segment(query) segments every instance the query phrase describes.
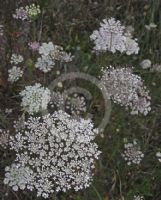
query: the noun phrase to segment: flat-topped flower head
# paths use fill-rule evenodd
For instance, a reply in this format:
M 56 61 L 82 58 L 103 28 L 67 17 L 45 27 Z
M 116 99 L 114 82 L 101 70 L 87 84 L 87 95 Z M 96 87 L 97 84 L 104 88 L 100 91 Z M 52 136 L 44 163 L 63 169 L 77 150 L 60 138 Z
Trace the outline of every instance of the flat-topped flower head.
M 22 20 L 23 21 L 28 19 L 29 17 L 27 12 L 25 8 L 21 7 L 19 8 L 17 8 L 15 14 L 13 14 L 13 18 Z
M 20 95 L 22 98 L 21 106 L 22 106 L 24 110 L 30 114 L 36 113 L 43 110 L 46 110 L 49 103 L 50 102 L 51 94 L 50 90 L 47 88 L 45 88 L 38 83 L 37 83 L 33 86 L 26 86 L 24 90 L 21 93 L 20 91 Z
M 156 155 L 157 158 L 160 163 L 161 161 L 161 152 L 157 152 Z
M 30 19 L 31 18 L 38 16 L 37 15 L 41 13 L 40 6 L 39 5 L 35 5 L 34 3 L 30 5 L 25 7 L 25 9 Z
M 35 66 L 35 67 L 39 69 L 45 73 L 51 71 L 55 65 L 56 60 L 57 61 L 62 62 L 71 62 L 73 57 L 70 53 L 65 52 L 61 46 L 56 45 L 51 42 L 47 42 L 49 43 L 42 43 L 40 47 L 39 48 L 39 54 L 42 56 L 38 58 L 36 63 Z
M 108 19 L 103 19 L 103 22 L 100 23 L 100 26 L 106 30 L 106 32 L 110 33 L 111 35 L 111 33 L 118 34 L 123 34 L 125 27 L 121 25 L 121 22 L 120 21 L 115 19 L 116 18 L 110 18 L 107 20 Z
M 28 43 L 29 47 L 33 52 L 38 51 L 40 46 L 39 42 L 33 41 L 35 42 L 30 42 Z
M 13 14 L 13 18 L 23 20 L 21 21 L 33 19 L 34 18 L 39 14 L 41 13 L 40 7 L 39 5 L 35 5 L 33 2 L 33 4 L 25 6 L 26 7 L 21 7 L 17 8 L 15 14 Z
M 23 69 L 22 71 L 20 67 L 13 66 L 12 68 L 8 70 L 8 81 L 12 83 L 17 81 L 21 78 L 23 74 Z
M 136 195 L 135 195 L 133 200 L 144 200 L 144 196 Z
M 11 57 L 10 63 L 13 64 L 17 65 L 18 64 L 24 61 L 24 58 L 20 55 L 13 53 Z
M 151 106 L 149 92 L 146 88 L 143 83 L 143 81 L 140 76 L 137 75 L 132 73 L 132 69 L 130 68 L 118 68 L 120 67 L 115 68 L 111 66 L 104 69 L 102 69 L 102 75 L 101 80 L 102 84 L 106 87 L 109 97 L 116 103 L 126 107 L 126 108 L 130 108 L 131 112 L 131 114 L 136 114 L 140 113 L 146 115 L 148 114 L 151 109 Z
M 97 144 L 93 142 L 98 132 L 97 130 L 93 128 L 93 123 L 89 120 L 82 119 L 78 120 L 74 119 L 69 115 L 61 110 L 52 114 L 45 115 L 42 117 L 30 117 L 25 123 L 24 129 L 17 131 L 15 136 L 10 137 L 10 146 L 16 153 L 16 158 L 11 167 L 7 167 L 4 182 L 13 188 L 13 190 L 23 189 L 27 188 L 32 191 L 33 189 L 37 191 L 37 196 L 41 196 L 47 199 L 51 193 L 62 191 L 66 191 L 73 188 L 76 191 L 80 190 L 89 186 L 92 180 L 93 170 L 95 167 L 95 161 L 98 157 L 100 153 Z
M 38 58 L 36 63 L 35 64 L 36 69 L 37 68 L 45 73 L 46 73 L 52 70 L 55 65 L 55 63 L 51 57 L 49 56 L 42 56 Z
M 4 27 L 1 23 L 0 25 L 0 36 L 3 36 L 4 32 Z
M 48 56 L 52 53 L 51 52 L 55 50 L 54 45 L 52 42 L 47 42 L 49 43 L 42 43 L 42 44 L 39 49 L 39 54 L 43 55 L 44 56 Z
M 140 164 L 140 163 L 144 156 L 144 154 L 140 149 L 140 148 L 135 140 L 133 140 L 133 143 L 126 143 L 124 146 L 124 153 L 122 153 L 122 157 L 124 158 L 128 165 L 135 164 Z
M 68 109 L 72 115 L 76 116 L 81 114 L 81 112 L 86 112 L 87 108 L 86 106 L 86 102 L 84 96 L 79 96 L 79 95 L 75 93 L 76 94 L 74 94 L 71 96 L 67 98 L 66 107 L 67 111 Z
M 10 167 L 8 165 L 5 169 L 5 175 L 4 184 L 9 184 L 11 188 L 15 191 L 18 191 L 18 189 L 24 190 L 26 187 L 27 185 L 28 189 L 32 189 L 34 187 L 30 186 L 32 182 L 34 177 L 33 176 L 33 171 L 27 166 L 25 166 L 18 164 L 13 163 Z
M 124 41 L 126 52 L 127 55 L 136 54 L 140 53 L 139 52 L 139 47 L 136 39 L 132 39 L 131 37 L 126 36 L 124 40 Z
M 9 131 L 7 130 L 0 129 L 0 146 L 4 148 L 4 149 L 8 146 L 9 138 Z
M 109 18 L 111 19 L 104 19 L 103 22 L 100 23 L 100 27 L 99 30 L 95 30 L 90 37 L 90 39 L 94 42 L 95 46 L 94 47 L 94 51 L 99 52 L 97 53 L 102 52 L 110 51 L 113 53 L 117 52 L 115 51 L 120 51 L 121 53 L 125 52 L 128 55 L 134 54 L 138 54 L 139 48 L 136 39 L 133 39 L 127 35 L 126 30 L 125 32 L 125 27 L 121 25 L 120 21 L 113 18 Z

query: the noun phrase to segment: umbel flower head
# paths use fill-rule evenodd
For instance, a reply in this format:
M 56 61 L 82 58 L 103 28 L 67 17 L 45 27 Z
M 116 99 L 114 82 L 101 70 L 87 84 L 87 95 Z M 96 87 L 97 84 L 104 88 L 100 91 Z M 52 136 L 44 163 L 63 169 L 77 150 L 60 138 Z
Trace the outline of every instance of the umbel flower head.
M 26 188 L 32 191 L 33 189 L 37 191 L 37 196 L 42 196 L 47 199 L 51 193 L 55 192 L 64 191 L 64 192 L 72 188 L 77 191 L 89 186 L 92 180 L 93 170 L 95 166 L 95 159 L 98 159 L 100 152 L 97 145 L 93 141 L 98 133 L 96 129 L 93 128 L 93 123 L 89 120 L 85 120 L 81 118 L 80 121 L 74 119 L 69 115 L 61 110 L 52 114 L 45 115 L 42 117 L 31 117 L 24 123 L 25 127 L 17 132 L 15 136 L 10 137 L 10 146 L 16 153 L 16 158 L 14 162 L 10 167 L 6 167 L 6 171 L 4 183 L 12 187 L 12 189 L 16 191 L 20 189 L 24 190 Z
M 4 130 L 0 128 L 0 146 L 4 148 L 6 148 L 8 144 L 9 138 L 9 131 L 8 130 Z
M 30 18 L 36 17 L 37 15 L 41 13 L 40 7 L 38 4 L 37 7 L 34 3 L 30 5 L 25 7 L 25 9 L 27 13 Z
M 99 52 L 112 51 L 110 52 L 115 53 L 116 51 L 120 51 L 121 53 L 125 52 L 128 55 L 134 54 L 138 54 L 139 48 L 135 38 L 134 40 L 133 38 L 132 40 L 131 35 L 125 33 L 125 27 L 121 25 L 120 21 L 113 18 L 109 18 L 111 19 L 104 19 L 103 22 L 100 23 L 100 27 L 99 30 L 95 30 L 90 37 L 90 39 L 94 42 L 95 46 L 94 47 L 94 51 Z
M 140 164 L 140 163 L 144 156 L 144 154 L 140 149 L 140 148 L 137 143 L 136 140 L 133 140 L 133 143 L 126 143 L 124 146 L 124 153 L 122 153 L 122 157 L 124 158 L 128 165 L 135 164 Z
M 81 112 L 86 112 L 87 109 L 86 104 L 85 98 L 84 96 L 80 96 L 76 93 L 73 94 L 73 95 L 67 98 L 66 107 L 66 109 L 70 111 L 72 115 L 73 115 L 77 116 L 81 114 Z
M 161 162 L 161 152 L 157 152 L 156 154 L 156 158 L 157 157 L 159 162 Z
M 28 15 L 26 10 L 24 9 L 26 8 L 21 7 L 19 8 L 17 8 L 15 14 L 13 14 L 13 18 L 22 20 L 23 21 L 28 19 Z
M 41 13 L 40 7 L 39 5 L 35 5 L 34 3 L 30 5 L 28 5 L 25 7 L 23 7 L 17 8 L 15 14 L 13 14 L 13 18 L 22 20 L 22 21 L 31 19 L 35 17 L 39 14 Z
M 21 78 L 23 74 L 23 69 L 22 71 L 20 67 L 13 66 L 12 68 L 8 70 L 8 81 L 12 83 L 15 82 L 19 80 L 19 78 Z
M 136 195 L 135 195 L 133 200 L 144 200 L 144 196 Z
M 51 94 L 50 90 L 48 88 L 44 88 L 40 83 L 37 83 L 33 86 L 26 86 L 24 90 L 20 92 L 20 97 L 21 95 L 22 99 L 21 105 L 25 111 L 26 111 L 30 114 L 36 113 L 43 110 L 46 110 L 49 102 L 50 102 Z
M 102 74 L 101 81 L 103 83 L 107 90 L 109 96 L 114 102 L 126 107 L 131 109 L 131 114 L 136 114 L 140 113 L 146 115 L 147 115 L 150 110 L 151 110 L 150 104 L 150 99 L 149 92 L 144 85 L 142 80 L 140 76 L 133 74 L 131 68 L 115 68 L 111 66 L 102 70 Z
M 39 69 L 45 73 L 51 71 L 51 70 L 54 66 L 56 61 L 63 62 L 68 62 L 72 61 L 72 57 L 73 58 L 69 52 L 69 54 L 65 52 L 61 46 L 55 45 L 51 42 L 47 42 L 49 43 L 42 43 L 42 44 L 39 48 L 39 54 L 42 56 L 38 58 L 36 63 L 35 66 L 35 67 Z
M 4 32 L 4 27 L 1 23 L 0 25 L 0 36 L 3 36 Z
M 69 112 L 72 116 L 76 116 L 77 117 L 81 115 L 81 113 L 86 112 L 87 110 L 86 100 L 85 97 L 76 93 L 74 93 L 70 95 L 66 92 L 68 91 L 64 91 L 63 93 L 57 92 L 52 92 L 51 108 L 52 106 L 58 110 L 65 110 L 68 114 Z
M 14 54 L 14 52 L 11 56 L 11 58 L 10 63 L 13 64 L 17 65 L 18 64 L 24 61 L 24 59 L 21 55 L 17 54 Z

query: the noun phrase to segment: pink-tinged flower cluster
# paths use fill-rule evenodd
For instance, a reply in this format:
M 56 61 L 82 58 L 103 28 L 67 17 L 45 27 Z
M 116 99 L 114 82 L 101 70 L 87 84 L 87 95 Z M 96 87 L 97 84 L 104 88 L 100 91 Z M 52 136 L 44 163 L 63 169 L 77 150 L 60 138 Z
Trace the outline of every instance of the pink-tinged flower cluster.
M 28 15 L 26 10 L 22 7 L 21 7 L 17 9 L 16 8 L 16 12 L 17 13 L 13 14 L 13 18 L 18 19 L 20 19 L 24 21 L 24 20 L 28 19 Z
M 121 106 L 125 106 L 125 108 L 129 108 L 131 110 L 131 114 L 136 114 L 136 115 L 140 113 L 146 115 L 150 112 L 151 108 L 151 98 L 149 95 L 149 91 L 144 85 L 144 83 L 141 77 L 135 74 L 133 74 L 132 69 L 129 67 L 122 67 L 124 68 L 115 67 L 115 68 L 111 66 L 102 70 L 102 74 L 101 81 L 102 83 L 106 88 L 108 92 L 109 97 L 114 101 L 114 103 L 120 104 Z
M 40 46 L 39 42 L 33 41 L 35 42 L 32 42 L 28 43 L 29 47 L 33 52 L 38 51 Z

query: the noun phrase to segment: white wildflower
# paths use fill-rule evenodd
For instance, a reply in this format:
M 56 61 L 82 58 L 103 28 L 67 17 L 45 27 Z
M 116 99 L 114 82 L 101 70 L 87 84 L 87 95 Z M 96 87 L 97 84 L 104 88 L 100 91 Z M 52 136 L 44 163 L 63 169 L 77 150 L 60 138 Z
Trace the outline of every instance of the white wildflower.
M 97 145 L 93 141 L 98 133 L 97 130 L 93 129 L 93 125 L 91 121 L 82 119 L 79 121 L 72 119 L 70 115 L 62 111 L 58 111 L 51 114 L 44 115 L 43 117 L 30 117 L 25 123 L 25 128 L 19 131 L 16 135 L 11 137 L 10 140 L 11 149 L 16 150 L 16 156 L 15 165 L 13 164 L 7 168 L 8 174 L 5 175 L 5 184 L 9 184 L 11 187 L 16 186 L 15 190 L 28 188 L 30 190 L 36 189 L 37 193 L 37 196 L 41 196 L 47 199 L 52 192 L 66 191 L 72 188 L 77 191 L 89 186 L 92 180 L 93 170 L 95 166 L 95 159 L 98 159 L 100 152 Z
M 42 44 L 39 48 L 39 54 L 43 55 L 44 56 L 48 56 L 52 53 L 51 52 L 55 50 L 54 46 L 52 42 L 47 42 L 49 43 L 42 43 Z
M 31 19 L 31 18 L 35 17 L 39 14 L 41 13 L 40 7 L 38 4 L 37 7 L 34 3 L 30 5 L 28 5 L 25 7 L 23 7 L 17 8 L 15 14 L 13 14 L 13 18 L 22 20 L 22 21 Z
M 139 50 L 139 49 L 138 45 L 137 40 L 129 38 L 131 37 L 126 36 L 124 42 L 125 42 L 126 54 L 129 55 L 134 54 L 138 54 Z
M 30 5 L 25 7 L 25 9 L 29 17 L 32 18 L 36 16 L 41 13 L 40 6 L 39 5 L 35 5 L 34 3 Z
M 149 92 L 143 84 L 141 77 L 132 73 L 132 69 L 130 68 L 115 68 L 110 66 L 102 70 L 102 74 L 101 81 L 106 88 L 109 96 L 114 102 L 126 107 L 131 109 L 131 114 L 136 114 L 140 113 L 146 115 L 147 115 L 150 110 L 151 110 L 150 104 L 150 99 Z
M 16 9 L 16 13 L 14 15 L 13 13 L 13 18 L 22 20 L 23 21 L 28 19 L 29 17 L 25 9 L 26 8 L 21 7 Z
M 11 114 L 13 111 L 13 109 L 11 108 L 6 108 L 5 111 L 6 114 Z
M 40 46 L 39 42 L 35 41 L 33 42 L 29 42 L 28 45 L 30 49 L 34 52 L 38 51 Z
M 121 53 L 125 52 L 127 55 L 136 54 L 138 53 L 139 49 L 137 42 L 131 38 L 130 39 L 127 35 L 126 37 L 125 27 L 121 25 L 120 21 L 113 18 L 109 18 L 111 19 L 104 19 L 102 23 L 100 23 L 100 27 L 99 30 L 95 30 L 90 37 L 90 38 L 94 43 L 95 45 L 94 50 L 97 52 L 101 52 L 110 51 L 113 53 L 117 52 L 115 51 L 120 51 Z
M 85 98 L 83 96 L 79 96 L 79 95 L 75 93 L 72 97 L 68 97 L 67 100 L 66 105 L 66 109 L 69 110 L 72 115 L 80 115 L 81 112 L 86 112 L 87 109 L 86 104 Z
M 33 171 L 27 166 L 21 166 L 20 164 L 14 163 L 9 167 L 7 166 L 5 169 L 5 175 L 4 184 L 9 184 L 9 185 L 14 191 L 18 191 L 18 189 L 24 190 L 27 187 L 32 189 L 32 186 L 29 185 L 31 185 L 34 178 L 33 175 Z
M 39 49 L 39 54 L 41 54 L 43 56 L 51 56 L 53 60 L 58 61 L 64 62 L 68 62 L 72 61 L 73 56 L 71 56 L 70 52 L 69 54 L 64 51 L 63 48 L 63 47 L 56 45 L 51 42 L 47 42 L 49 43 L 42 43 L 42 44 Z
M 4 27 L 1 23 L 0 25 L 0 36 L 3 36 L 4 31 Z
M 133 200 L 144 200 L 144 198 L 145 197 L 141 196 L 136 195 L 138 196 L 135 195 Z
M 24 58 L 20 55 L 16 54 L 12 54 L 10 62 L 11 64 L 15 64 L 16 65 L 24 61 Z
M 8 81 L 12 83 L 17 81 L 21 78 L 23 74 L 23 69 L 22 71 L 20 67 L 13 66 L 12 68 L 8 70 Z
M 3 146 L 1 147 L 6 148 L 8 144 L 9 138 L 9 131 L 7 130 L 0 129 L 0 146 Z
M 100 23 L 100 27 L 101 26 L 97 32 L 97 30 L 93 32 L 94 33 L 90 36 L 91 40 L 93 40 L 95 44 L 94 50 L 99 51 L 106 51 L 108 50 L 114 53 L 115 53 L 117 49 L 118 51 L 122 52 L 125 51 L 125 47 L 123 39 L 123 34 L 122 36 L 125 27 L 121 25 L 120 21 L 115 21 L 115 19 L 114 18 L 110 18 L 109 20 L 104 19 L 102 23 Z
M 36 68 L 38 68 L 45 73 L 50 71 L 54 66 L 56 61 L 64 62 L 68 62 L 72 61 L 72 57 L 73 58 L 69 52 L 69 54 L 65 52 L 61 46 L 55 45 L 51 42 L 47 42 L 49 43 L 42 43 L 42 44 L 39 48 L 39 55 L 40 53 L 41 57 L 39 57 L 35 65 Z
M 33 86 L 27 86 L 24 88 L 26 89 L 19 93 L 22 98 L 21 106 L 25 109 L 24 110 L 31 114 L 36 113 L 43 110 L 46 110 L 51 97 L 51 94 L 49 89 L 47 88 L 45 88 L 38 83 L 37 83 Z
M 51 56 L 54 60 L 62 62 L 71 62 L 73 58 L 73 57 L 70 52 L 69 54 L 63 50 L 63 47 L 56 45 L 54 45 L 54 49 L 55 50 L 51 51 Z
M 143 60 L 140 64 L 140 65 L 143 69 L 147 69 L 151 67 L 151 61 L 148 59 Z
M 161 64 L 157 63 L 153 65 L 152 66 L 150 70 L 153 72 L 161 72 Z
M 51 71 L 52 68 L 54 67 L 55 63 L 51 57 L 49 56 L 42 56 L 38 58 L 36 64 L 35 62 L 35 67 L 39 69 L 45 73 Z
M 25 128 L 25 117 L 23 114 L 22 116 L 17 119 L 19 120 L 14 120 L 14 128 L 16 132 L 17 132 Z
M 52 92 L 51 103 L 52 107 L 54 107 L 60 110 L 62 110 L 64 108 L 65 102 L 65 98 L 64 94 L 63 94 L 59 92 Z
M 149 25 L 145 25 L 145 28 L 148 30 L 154 29 L 158 26 L 154 23 L 152 21 Z
M 140 163 L 144 156 L 143 152 L 140 149 L 140 148 L 135 140 L 133 140 L 133 143 L 130 143 L 124 144 L 124 153 L 122 153 L 122 157 L 124 158 L 128 165 L 135 164 L 140 164 Z
M 157 157 L 159 162 L 161 162 L 161 152 L 157 152 L 156 154 L 156 158 Z
M 63 62 L 71 62 L 73 59 L 73 55 L 72 57 L 71 53 L 62 52 L 59 60 Z
M 134 27 L 130 25 L 125 28 L 125 32 L 131 35 L 134 33 Z

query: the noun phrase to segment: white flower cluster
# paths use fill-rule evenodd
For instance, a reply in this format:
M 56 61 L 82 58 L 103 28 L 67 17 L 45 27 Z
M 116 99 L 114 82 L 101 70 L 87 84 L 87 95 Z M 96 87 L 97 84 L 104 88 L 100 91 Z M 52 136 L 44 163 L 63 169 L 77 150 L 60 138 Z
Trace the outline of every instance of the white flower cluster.
M 12 83 L 18 81 L 20 77 L 21 78 L 23 75 L 23 69 L 22 71 L 20 67 L 13 66 L 12 68 L 8 70 L 8 81 Z
M 26 8 L 21 7 L 19 8 L 17 8 L 15 14 L 13 14 L 13 18 L 15 19 L 19 19 L 23 21 L 28 19 L 28 15 L 25 9 Z
M 31 190 L 33 189 L 31 185 L 30 185 L 33 180 L 33 172 L 28 166 L 24 166 L 20 164 L 14 163 L 9 167 L 8 165 L 5 169 L 5 175 L 4 184 L 9 184 L 9 185 L 14 191 L 18 191 L 19 187 L 22 191 L 23 190 L 26 188 L 26 184 L 28 186 L 27 188 Z
M 35 67 L 38 68 L 45 73 L 51 71 L 52 68 L 54 67 L 55 63 L 50 56 L 43 56 L 38 58 L 36 64 L 35 62 Z
M 160 74 L 161 70 L 161 64 L 157 63 L 153 65 L 152 66 L 150 70 L 153 72 L 159 72 Z
M 58 92 L 52 92 L 51 105 L 53 107 L 59 110 L 64 110 L 68 113 L 72 114 L 73 116 L 77 116 L 81 114 L 82 112 L 86 112 L 87 111 L 87 107 L 85 97 L 83 96 L 81 96 L 76 93 L 70 96 L 69 95 L 66 90 L 62 93 Z
M 82 119 L 78 120 L 72 119 L 70 115 L 62 111 L 58 111 L 51 114 L 44 115 L 43 117 L 30 117 L 25 123 L 25 128 L 16 133 L 16 135 L 10 137 L 10 143 L 11 149 L 15 150 L 16 154 L 16 158 L 11 167 L 7 167 L 5 176 L 4 183 L 10 185 L 16 192 L 18 188 L 22 189 L 37 190 L 37 196 L 41 196 L 47 199 L 52 192 L 66 191 L 72 188 L 77 191 L 89 186 L 92 180 L 93 170 L 95 166 L 95 159 L 98 159 L 100 152 L 97 145 L 93 141 L 98 133 L 97 129 L 93 129 L 93 125 L 90 120 L 86 120 Z
M 95 30 L 90 37 L 90 38 L 94 43 L 95 45 L 94 50 L 97 52 L 101 52 L 110 51 L 113 53 L 117 52 L 115 51 L 120 51 L 121 53 L 125 52 L 128 55 L 134 54 L 138 54 L 139 48 L 136 39 L 132 39 L 132 38 L 131 34 L 125 32 L 125 27 L 121 25 L 120 21 L 115 20 L 114 18 L 109 18 L 111 19 L 104 19 L 102 23 L 100 23 L 100 27 L 99 30 Z
M 51 42 L 47 42 L 49 43 L 42 43 L 42 44 L 39 49 L 39 55 L 40 53 L 41 57 L 39 57 L 35 65 L 35 67 L 40 69 L 41 70 L 45 73 L 51 71 L 51 70 L 54 66 L 55 65 L 55 61 L 68 62 L 72 61 L 72 57 L 71 54 L 69 54 L 63 51 L 63 48 L 60 46 L 55 45 Z
M 36 16 L 41 13 L 40 7 L 38 4 L 37 7 L 34 3 L 30 5 L 25 7 L 25 9 L 29 17 L 32 18 Z
M 4 27 L 1 23 L 0 25 L 0 36 L 3 36 L 4 31 Z
M 124 38 L 125 52 L 127 55 L 138 54 L 140 48 L 139 47 L 137 41 L 137 39 L 132 39 L 132 38 L 131 34 L 125 34 Z
M 6 148 L 7 144 L 8 146 L 9 135 L 9 131 L 7 130 L 8 131 L 1 129 L 0 130 L 0 146 L 3 146 L 1 147 Z
M 64 109 L 65 101 L 65 91 L 64 93 L 56 92 L 52 92 L 51 102 L 50 102 L 52 107 L 56 108 L 56 109 L 60 110 Z
M 156 154 L 156 158 L 157 157 L 159 162 L 161 162 L 161 152 L 157 152 Z
M 41 54 L 43 56 L 49 56 L 51 53 L 52 52 L 55 50 L 54 44 L 51 42 L 47 42 L 49 43 L 42 43 L 42 44 L 39 49 L 39 54 Z
M 11 108 L 6 108 L 5 111 L 6 114 L 8 115 L 12 113 L 13 111 L 13 109 Z
M 30 20 L 29 19 L 34 17 L 41 13 L 40 7 L 38 4 L 37 7 L 34 3 L 30 5 L 28 5 L 25 7 L 21 7 L 17 9 L 16 10 L 15 14 L 13 14 L 13 18 L 22 20 L 22 21 L 26 20 Z
M 142 196 L 137 196 L 135 195 L 133 200 L 144 200 L 144 197 Z
M 12 54 L 10 62 L 11 64 L 15 64 L 16 65 L 24 61 L 24 58 L 20 55 L 16 54 Z
M 26 111 L 30 114 L 36 113 L 43 110 L 46 110 L 51 98 L 51 93 L 49 89 L 47 88 L 45 88 L 38 83 L 37 83 L 33 86 L 26 86 L 24 90 L 20 92 L 20 97 L 21 95 L 22 99 L 21 105 L 24 109 Z
M 144 156 L 143 152 L 141 151 L 140 150 L 140 149 L 136 141 L 134 140 L 133 139 L 133 143 L 130 143 L 124 144 L 124 153 L 122 153 L 122 157 L 124 158 L 128 165 L 135 164 L 140 164 L 141 161 Z
M 79 96 L 79 95 L 75 93 L 72 97 L 68 97 L 67 100 L 66 105 L 66 109 L 70 111 L 72 115 L 80 115 L 81 112 L 86 112 L 87 109 L 86 104 L 85 98 L 83 96 Z
M 140 113 L 145 115 L 149 114 L 148 113 L 151 109 L 150 104 L 151 106 L 149 92 L 143 84 L 141 77 L 132 73 L 132 69 L 130 68 L 115 68 L 111 66 L 104 69 L 103 68 L 102 73 L 101 82 L 103 83 L 107 90 L 109 96 L 114 102 L 126 107 L 131 109 L 131 114 L 136 114 Z

